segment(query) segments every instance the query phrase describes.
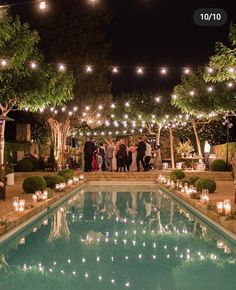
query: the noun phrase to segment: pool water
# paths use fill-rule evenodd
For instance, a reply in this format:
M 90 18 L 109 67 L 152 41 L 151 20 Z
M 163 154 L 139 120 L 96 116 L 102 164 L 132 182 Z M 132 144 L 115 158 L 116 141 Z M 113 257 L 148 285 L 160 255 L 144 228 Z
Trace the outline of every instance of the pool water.
M 86 186 L 58 208 L 22 233 L 15 237 L 0 248 L 0 290 L 60 290 L 124 289 L 147 290 L 231 290 L 236 289 L 236 248 L 220 233 L 207 226 L 204 222 L 155 186 Z

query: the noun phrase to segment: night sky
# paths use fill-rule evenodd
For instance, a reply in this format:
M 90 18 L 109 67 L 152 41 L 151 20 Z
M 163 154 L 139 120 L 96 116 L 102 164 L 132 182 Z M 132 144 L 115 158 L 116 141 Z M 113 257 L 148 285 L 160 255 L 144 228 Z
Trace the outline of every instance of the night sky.
M 229 26 L 230 22 L 236 23 L 236 0 L 184 0 L 180 1 L 168 0 L 97 0 L 100 1 L 107 1 L 111 7 L 113 14 L 113 20 L 107 31 L 108 37 L 112 42 L 112 50 L 110 58 L 114 65 L 121 66 L 119 75 L 113 76 L 111 80 L 113 84 L 112 90 L 114 94 L 118 94 L 123 91 L 154 91 L 171 90 L 174 85 L 178 83 L 181 71 L 181 67 L 188 66 L 194 69 L 199 65 L 206 63 L 208 58 L 214 51 L 215 42 L 219 41 L 228 44 L 228 40 Z M 198 8 L 206 8 L 211 7 L 223 8 L 228 14 L 228 21 L 223 27 L 201 27 L 196 25 L 193 21 L 193 13 Z M 170 70 L 167 77 L 161 76 L 156 67 L 168 66 Z M 27 15 L 23 7 L 19 6 L 14 8 L 14 12 L 19 13 L 27 21 Z M 135 74 L 135 67 L 140 66 L 146 67 L 145 73 L 142 77 Z M 35 17 L 42 17 L 35 11 Z M 16 3 L 17 0 L 9 1 L 7 3 Z M 50 17 L 53 17 L 53 11 L 50 11 Z M 76 1 L 87 1 L 85 0 L 73 0 Z

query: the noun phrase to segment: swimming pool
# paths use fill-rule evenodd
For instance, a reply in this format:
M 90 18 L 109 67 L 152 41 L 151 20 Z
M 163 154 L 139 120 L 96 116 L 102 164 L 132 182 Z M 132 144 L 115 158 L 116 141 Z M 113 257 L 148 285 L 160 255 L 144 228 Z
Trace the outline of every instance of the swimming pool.
M 205 290 L 236 289 L 236 265 L 235 261 L 236 251 L 235 246 L 219 232 L 210 227 L 199 217 L 194 215 L 183 206 L 156 186 L 92 186 L 88 185 L 52 212 L 10 240 L 0 248 L 0 290 L 32 290 L 45 289 L 80 290 L 105 289 L 168 290 Z

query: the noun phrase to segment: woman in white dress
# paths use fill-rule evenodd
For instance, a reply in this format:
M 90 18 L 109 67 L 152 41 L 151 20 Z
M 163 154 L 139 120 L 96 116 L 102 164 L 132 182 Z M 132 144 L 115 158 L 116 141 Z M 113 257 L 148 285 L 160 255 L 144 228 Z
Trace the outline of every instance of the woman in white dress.
M 130 171 L 137 171 L 137 148 L 136 144 L 132 144 L 132 147 L 131 145 L 129 149 L 130 151 L 131 153 L 132 151 L 132 162 L 130 166 Z
M 116 154 L 116 150 L 113 151 L 112 166 L 112 171 L 116 171 L 117 169 L 117 161 Z

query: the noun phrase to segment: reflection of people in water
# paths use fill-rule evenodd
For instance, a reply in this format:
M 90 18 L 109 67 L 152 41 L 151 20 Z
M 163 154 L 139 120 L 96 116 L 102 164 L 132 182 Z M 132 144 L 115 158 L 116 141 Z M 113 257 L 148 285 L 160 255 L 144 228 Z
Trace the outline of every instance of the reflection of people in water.
M 120 218 L 124 218 L 126 215 L 128 211 L 132 206 L 132 198 L 130 192 L 117 192 L 117 198 L 116 205 L 118 213 L 117 214 Z
M 87 192 L 85 193 L 84 204 L 84 210 L 83 208 L 84 219 L 89 221 L 92 220 L 93 220 L 94 216 L 94 210 L 93 203 L 92 192 Z

